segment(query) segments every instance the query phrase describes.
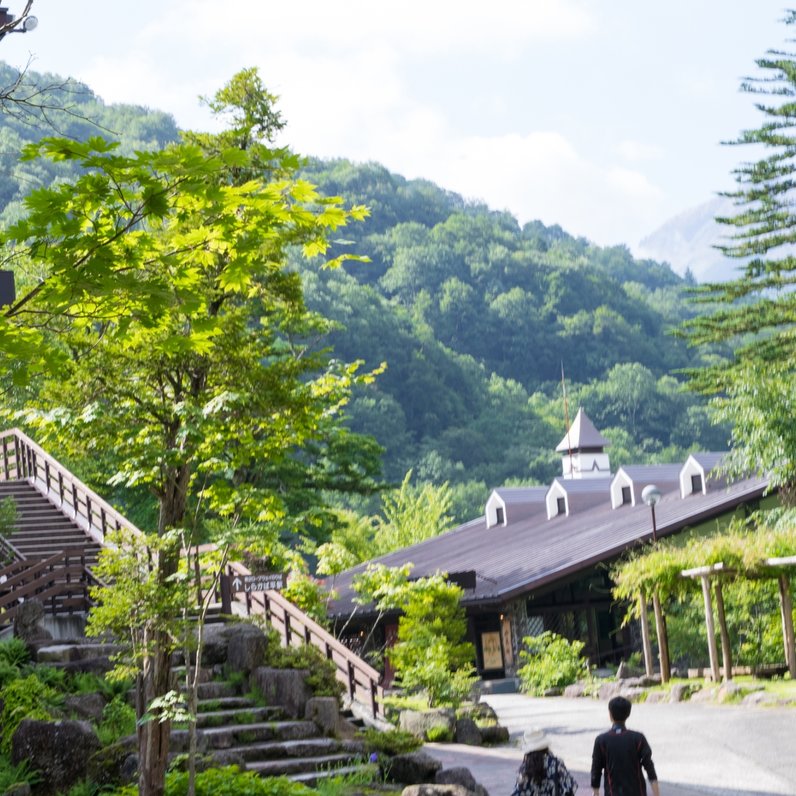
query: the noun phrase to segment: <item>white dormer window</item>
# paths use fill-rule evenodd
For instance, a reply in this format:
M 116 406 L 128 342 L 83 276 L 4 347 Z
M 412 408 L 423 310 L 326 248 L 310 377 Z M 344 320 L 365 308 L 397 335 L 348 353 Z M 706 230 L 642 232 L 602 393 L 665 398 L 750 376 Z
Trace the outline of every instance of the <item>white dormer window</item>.
M 496 524 L 503 525 L 505 524 L 505 512 L 503 507 L 499 506 L 495 509 L 496 517 Z
M 622 486 L 621 491 L 621 496 L 622 498 L 621 503 L 623 505 L 632 504 L 632 491 L 630 486 Z
M 567 515 L 566 498 L 564 497 L 558 497 L 556 501 L 557 511 L 557 515 Z

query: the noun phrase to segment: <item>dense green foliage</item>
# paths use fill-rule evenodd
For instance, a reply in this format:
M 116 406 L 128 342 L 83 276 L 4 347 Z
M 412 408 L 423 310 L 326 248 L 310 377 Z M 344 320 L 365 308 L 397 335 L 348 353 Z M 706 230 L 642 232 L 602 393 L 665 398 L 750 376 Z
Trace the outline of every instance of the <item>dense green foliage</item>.
M 559 471 L 560 463 L 552 451 L 565 431 L 560 372 L 563 362 L 568 382 L 570 412 L 580 403 L 597 425 L 614 443 L 612 463 L 673 459 L 687 449 L 724 449 L 727 431 L 711 429 L 699 398 L 684 393 L 670 372 L 695 362 L 685 345 L 667 334 L 685 318 L 684 282 L 666 266 L 633 259 L 625 247 L 605 249 L 536 222 L 521 227 L 513 217 L 464 200 L 425 181 L 408 181 L 377 165 L 314 161 L 303 172 L 326 193 L 369 205 L 371 217 L 347 233 L 350 250 L 370 257 L 370 264 L 352 263 L 332 273 L 302 270 L 307 303 L 341 324 L 331 339 L 338 356 L 363 358 L 370 367 L 387 362 L 386 373 L 358 393 L 349 410 L 353 429 L 374 435 L 385 448 L 385 472 L 396 481 L 412 467 L 419 482 L 451 483 L 453 512 L 459 520 L 480 511 L 489 488 L 513 479 L 545 482 Z
M 420 692 L 427 697 L 430 707 L 445 705 L 457 706 L 468 697 L 476 678 L 473 663 L 475 653 L 472 643 L 465 641 L 467 626 L 464 609 L 460 603 L 463 590 L 454 584 L 448 583 L 442 574 L 407 582 L 398 626 L 397 643 L 386 652 L 396 671 L 396 682 L 409 692 Z
M 561 689 L 588 675 L 588 663 L 583 655 L 584 643 L 577 640 L 570 641 L 550 631 L 546 631 L 538 635 L 523 638 L 523 647 L 520 651 L 520 659 L 524 663 L 516 670 L 520 680 L 520 687 L 523 692 L 540 697 L 551 689 Z
M 76 140 L 86 140 L 91 136 L 101 134 L 107 138 L 119 141 L 122 154 L 130 155 L 136 150 L 155 150 L 179 139 L 179 131 L 172 116 L 167 113 L 129 105 L 107 105 L 86 86 L 51 74 L 37 73 L 31 70 L 22 77 L 21 94 L 34 97 L 33 103 L 20 113 L 4 112 L 0 118 L 0 226 L 19 220 L 24 214 L 23 199 L 32 189 L 76 178 L 79 172 L 77 164 L 67 161 L 20 162 L 19 155 L 24 145 L 38 141 L 44 135 L 58 134 Z M 18 71 L 0 61 L 0 86 L 11 86 L 18 78 Z
M 410 732 L 398 729 L 393 729 L 382 731 L 375 728 L 367 727 L 358 734 L 365 744 L 365 752 L 369 755 L 373 753 L 391 756 L 413 752 L 422 747 L 422 740 Z
M 285 777 L 261 777 L 255 772 L 242 771 L 234 766 L 218 768 L 211 768 L 196 774 L 195 792 L 196 796 L 310 796 L 315 792 L 306 786 L 292 781 Z M 164 796 L 184 796 L 187 792 L 188 776 L 185 772 L 171 771 L 166 776 Z M 132 785 L 125 788 L 115 791 L 116 796 L 137 796 L 138 790 Z
M 793 155 L 796 144 L 796 55 L 792 51 L 772 50 L 757 61 L 759 75 L 745 79 L 741 89 L 760 97 L 756 106 L 764 118 L 758 128 L 743 131 L 731 144 L 750 148 L 749 157 L 734 170 L 737 188 L 726 195 L 733 199 L 735 214 L 716 220 L 728 226 L 729 241 L 721 249 L 726 256 L 741 260 L 740 276 L 731 282 L 704 285 L 694 295 L 703 312 L 684 326 L 692 343 L 708 350 L 717 344 L 732 346 L 735 356 L 710 362 L 709 366 L 692 373 L 694 386 L 703 393 L 716 396 L 713 403 L 718 419 L 733 426 L 733 452 L 727 468 L 734 472 L 761 470 L 769 472 L 783 499 L 792 502 L 796 496 L 796 438 L 793 421 L 793 397 L 796 384 L 796 261 L 793 254 L 796 235 L 793 212 L 796 166 Z M 796 25 L 796 11 L 789 10 L 784 19 L 786 26 Z
M 33 673 L 25 677 L 12 680 L 3 687 L 2 696 L 2 707 L 0 711 L 0 750 L 5 753 L 10 752 L 12 737 L 19 724 L 25 719 L 51 720 L 53 710 L 59 704 L 59 695 L 55 690 L 44 683 Z

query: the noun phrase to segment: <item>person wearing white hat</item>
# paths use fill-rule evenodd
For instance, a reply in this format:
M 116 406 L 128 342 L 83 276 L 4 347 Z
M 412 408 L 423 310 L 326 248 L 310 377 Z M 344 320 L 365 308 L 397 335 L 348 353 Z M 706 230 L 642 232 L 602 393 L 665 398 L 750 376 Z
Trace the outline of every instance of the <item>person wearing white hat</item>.
M 574 796 L 578 786 L 562 761 L 551 753 L 549 739 L 541 728 L 536 727 L 524 733 L 522 745 L 524 756 L 518 772 L 517 780 L 512 796 Z

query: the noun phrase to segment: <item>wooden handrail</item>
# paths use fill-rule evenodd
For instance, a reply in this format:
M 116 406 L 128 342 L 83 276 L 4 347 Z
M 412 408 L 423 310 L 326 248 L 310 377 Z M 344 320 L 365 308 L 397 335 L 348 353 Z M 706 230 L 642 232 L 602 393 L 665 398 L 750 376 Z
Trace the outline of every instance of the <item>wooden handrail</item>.
M 334 636 L 276 591 L 246 593 L 244 599 L 247 612 L 263 615 L 268 625 L 278 631 L 286 647 L 310 644 L 319 649 L 326 658 L 335 664 L 336 677 L 345 687 L 349 697 L 370 709 L 374 717 L 380 717 L 383 690 L 380 684 L 381 674 L 338 640 Z M 228 566 L 229 574 L 250 575 L 251 571 L 240 562 L 231 562 Z
M 0 433 L 0 481 L 25 480 L 57 506 L 79 526 L 101 544 L 105 544 L 105 537 L 109 530 L 128 530 L 135 534 L 141 534 L 140 530 L 19 429 L 14 428 Z
M 0 625 L 7 624 L 13 620 L 25 599 L 51 600 L 53 614 L 57 612 L 59 605 L 59 598 L 70 598 L 74 595 L 80 606 L 85 610 L 90 606 L 89 583 L 92 577 L 82 556 L 77 557 L 64 550 L 46 559 L 20 561 L 0 571 L 0 575 L 5 575 L 6 579 L 0 586 Z

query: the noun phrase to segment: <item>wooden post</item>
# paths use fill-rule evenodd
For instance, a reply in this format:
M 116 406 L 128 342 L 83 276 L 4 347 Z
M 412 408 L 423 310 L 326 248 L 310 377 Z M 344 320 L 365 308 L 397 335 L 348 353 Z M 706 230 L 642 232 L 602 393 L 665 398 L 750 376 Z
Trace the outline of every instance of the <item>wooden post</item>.
M 649 625 L 646 599 L 643 593 L 639 596 L 640 608 L 640 613 L 645 669 L 646 675 L 650 678 L 653 674 L 653 661 L 651 644 L 650 640 Z
M 710 582 L 708 576 L 703 574 L 701 577 L 702 588 L 705 607 L 705 614 L 709 653 L 713 681 L 718 683 L 720 678 L 718 659 L 718 653 L 715 635 L 715 631 L 710 588 Z
M 719 624 L 722 652 L 723 674 L 724 680 L 728 681 L 732 680 L 732 653 L 729 635 L 727 627 L 723 596 L 723 590 L 720 578 L 716 578 L 716 601 L 717 617 Z
M 653 603 L 656 625 L 656 630 L 658 641 L 660 670 L 661 674 L 661 682 L 665 684 L 670 680 L 670 667 L 668 645 L 668 640 L 664 617 L 659 598 L 657 593 L 653 595 Z
M 783 635 L 785 650 L 786 660 L 791 678 L 796 678 L 796 651 L 794 641 L 793 608 L 789 582 L 789 578 L 785 573 L 781 573 L 778 579 L 779 585 L 783 630 Z

